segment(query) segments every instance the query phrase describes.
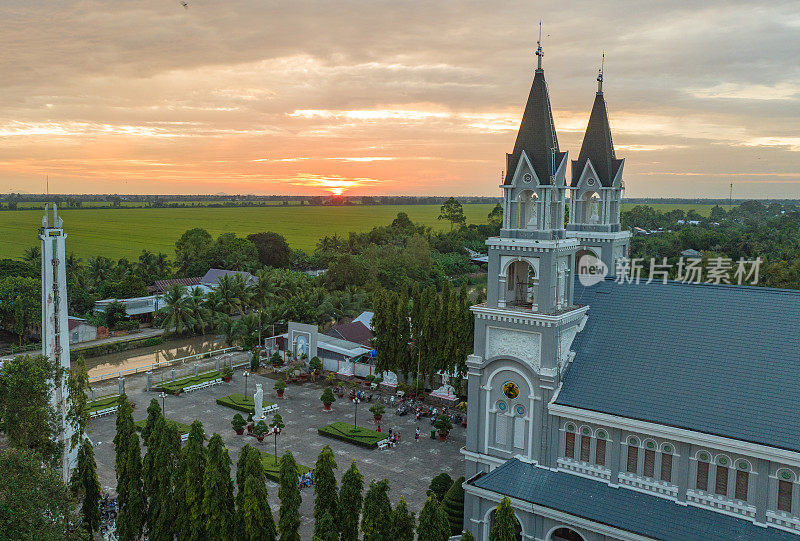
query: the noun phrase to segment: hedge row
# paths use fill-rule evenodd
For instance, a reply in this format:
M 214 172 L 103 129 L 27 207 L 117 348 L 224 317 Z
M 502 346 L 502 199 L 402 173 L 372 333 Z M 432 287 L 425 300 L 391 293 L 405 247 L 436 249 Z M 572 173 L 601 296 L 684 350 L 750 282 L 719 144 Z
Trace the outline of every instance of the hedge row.
M 254 413 L 255 410 L 254 405 L 254 398 L 249 396 L 245 396 L 241 394 L 235 393 L 217 399 L 216 403 L 223 406 L 246 413 Z M 262 403 L 264 408 L 274 405 L 274 403 L 264 400 Z
M 165 382 L 159 385 L 158 389 L 174 394 L 190 386 L 223 377 L 220 371 L 213 370 L 208 372 L 201 373 L 196 376 L 191 376 L 171 381 Z
M 334 423 L 318 429 L 318 434 L 354 444 L 359 446 L 372 449 L 376 448 L 378 442 L 387 438 L 386 434 L 365 428 L 361 427 L 356 427 L 352 424 L 341 422 L 334 422 Z
M 191 428 L 190 426 L 170 419 L 165 419 L 167 424 L 176 426 L 180 435 L 188 434 Z M 134 423 L 137 431 L 141 431 L 144 427 L 148 419 L 144 419 Z
M 280 482 L 280 456 L 276 462 L 274 455 L 261 451 L 261 457 L 262 465 L 266 475 L 269 479 L 276 482 Z M 301 475 L 310 471 L 312 469 L 299 463 L 297 463 L 298 471 Z
M 87 403 L 87 408 L 90 413 L 118 405 L 119 395 L 115 395 L 117 394 L 103 397 Z
M 123 341 L 111 342 L 82 348 L 78 347 L 71 348 L 72 353 L 82 355 L 87 358 L 103 355 L 110 353 L 119 352 L 137 348 L 159 345 L 163 343 L 163 338 L 159 336 L 147 338 L 139 338 Z

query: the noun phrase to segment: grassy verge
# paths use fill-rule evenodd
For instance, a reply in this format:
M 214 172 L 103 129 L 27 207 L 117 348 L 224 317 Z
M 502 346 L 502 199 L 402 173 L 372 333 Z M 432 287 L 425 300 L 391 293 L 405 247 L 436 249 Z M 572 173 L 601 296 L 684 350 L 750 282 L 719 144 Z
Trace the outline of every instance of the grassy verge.
M 74 346 L 70 348 L 73 355 L 80 354 L 87 358 L 143 347 L 153 346 L 162 344 L 163 338 L 159 336 L 143 338 L 134 336 L 128 340 L 118 341 L 100 344 L 81 348 Z
M 276 462 L 275 455 L 264 452 L 261 452 L 261 461 L 267 477 L 276 482 L 280 482 L 279 472 L 280 468 L 280 456 Z M 312 470 L 310 468 L 298 463 L 298 471 L 300 475 Z
M 245 396 L 241 394 L 235 393 L 217 399 L 216 403 L 223 406 L 246 413 L 254 413 L 254 398 L 249 396 Z M 263 400 L 262 404 L 264 408 L 274 405 L 275 403 Z
M 191 376 L 171 381 L 165 382 L 159 385 L 157 389 L 173 394 L 181 391 L 185 388 L 194 385 L 217 379 L 222 377 L 221 372 L 215 370 L 213 371 L 201 373 L 196 376 Z
M 318 434 L 351 443 L 364 447 L 372 449 L 377 447 L 377 443 L 382 440 L 387 438 L 387 434 L 361 427 L 356 427 L 352 424 L 341 422 L 334 422 L 334 423 L 318 429 Z
M 99 398 L 93 401 L 89 401 L 87 404 L 88 411 L 91 413 L 111 407 L 119 405 L 118 404 L 119 395 L 115 394 Z
M 176 426 L 180 435 L 189 434 L 191 426 L 169 419 L 165 419 L 167 424 Z M 134 423 L 137 431 L 141 431 L 144 427 L 146 423 L 146 419 L 142 420 Z

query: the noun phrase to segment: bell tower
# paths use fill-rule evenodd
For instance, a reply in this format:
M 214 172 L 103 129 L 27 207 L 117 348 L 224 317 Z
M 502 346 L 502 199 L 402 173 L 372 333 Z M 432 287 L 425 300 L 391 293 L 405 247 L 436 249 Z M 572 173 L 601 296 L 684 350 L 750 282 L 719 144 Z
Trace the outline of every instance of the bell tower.
M 567 154 L 559 149 L 542 61 L 543 53 L 540 36 L 537 51 L 537 66 L 512 153 L 506 156 L 507 171 L 502 185 L 504 218 L 499 237 L 487 239 L 489 265 L 486 303 L 472 307 L 475 318 L 474 354 L 468 358 L 468 429 L 465 450 L 467 477 L 490 470 L 512 458 L 554 467 L 556 458 L 553 454 L 558 428 L 547 412 L 547 405 L 559 384 L 562 372 L 569 358 L 569 349 L 588 308 L 576 306 L 573 300 L 573 270 L 578 241 L 567 236 L 565 226 L 566 180 Z
M 576 270 L 579 274 L 588 273 L 590 266 L 597 264 L 597 260 L 602 261 L 608 275 L 615 275 L 617 260 L 628 257 L 630 232 L 622 230 L 620 222 L 621 200 L 624 187 L 622 180 L 624 159 L 616 159 L 603 89 L 604 74 L 602 65 L 597 78 L 597 91 L 578 159 L 572 161 L 572 173 L 569 222 L 567 226 L 567 236 L 578 240 L 580 244 L 576 259 L 577 263 Z M 589 259 L 582 258 L 591 255 Z

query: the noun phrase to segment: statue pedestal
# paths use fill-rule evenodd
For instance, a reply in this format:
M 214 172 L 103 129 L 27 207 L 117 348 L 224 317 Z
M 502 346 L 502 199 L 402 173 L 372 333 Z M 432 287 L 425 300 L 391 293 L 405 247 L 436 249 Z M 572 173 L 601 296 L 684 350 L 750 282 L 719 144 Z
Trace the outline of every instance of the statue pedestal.
M 445 402 L 452 403 L 456 403 L 458 400 L 458 398 L 453 387 L 448 384 L 445 384 L 437 389 L 431 392 L 429 396 L 435 398 L 439 399 Z

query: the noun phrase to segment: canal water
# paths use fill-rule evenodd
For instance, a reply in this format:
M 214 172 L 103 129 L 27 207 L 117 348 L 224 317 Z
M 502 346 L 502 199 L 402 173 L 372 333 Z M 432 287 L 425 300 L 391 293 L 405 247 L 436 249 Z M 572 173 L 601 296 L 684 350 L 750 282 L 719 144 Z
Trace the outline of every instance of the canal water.
M 223 336 L 207 335 L 166 340 L 161 345 L 143 347 L 126 351 L 111 353 L 86 359 L 86 364 L 89 377 L 92 378 L 117 371 L 141 368 L 160 362 L 181 358 L 226 347 Z

